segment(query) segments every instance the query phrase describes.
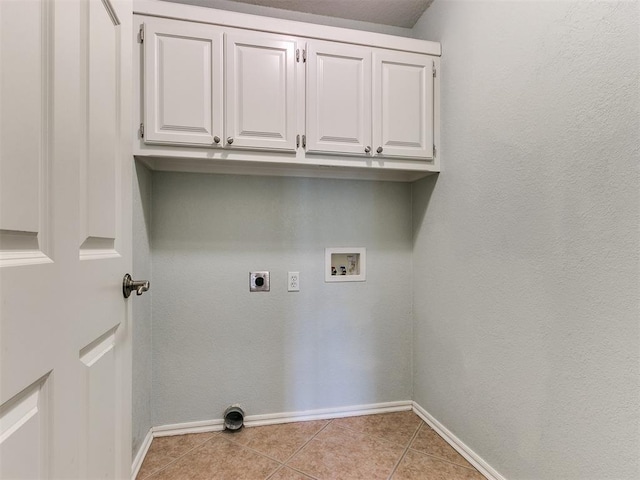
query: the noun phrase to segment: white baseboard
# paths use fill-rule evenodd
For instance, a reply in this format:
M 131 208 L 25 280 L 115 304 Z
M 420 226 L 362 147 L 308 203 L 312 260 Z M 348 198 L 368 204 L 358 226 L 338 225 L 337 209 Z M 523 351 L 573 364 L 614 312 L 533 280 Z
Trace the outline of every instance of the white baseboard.
M 312 420 L 330 419 L 373 414 L 413 410 L 413 401 L 399 401 L 382 403 L 312 410 L 245 416 L 244 427 L 252 427 Z M 153 427 L 153 436 L 155 437 L 207 432 L 224 430 L 224 419 L 209 420 L 174 424 Z
M 421 418 L 459 453 L 484 476 L 490 480 L 507 480 L 502 475 L 493 468 L 483 459 L 444 426 L 423 408 L 415 402 L 413 402 L 413 411 Z
M 136 480 L 135 479 L 139 471 L 151 445 L 153 437 L 153 427 L 148 432 L 144 439 L 142 444 L 137 453 L 133 461 L 132 466 L 132 474 L 131 476 L 132 480 Z
M 413 401 L 399 401 L 397 402 L 391 402 L 323 409 L 260 415 L 246 416 L 244 424 L 248 427 L 260 426 L 314 420 L 342 418 L 356 416 L 395 412 L 412 410 Z

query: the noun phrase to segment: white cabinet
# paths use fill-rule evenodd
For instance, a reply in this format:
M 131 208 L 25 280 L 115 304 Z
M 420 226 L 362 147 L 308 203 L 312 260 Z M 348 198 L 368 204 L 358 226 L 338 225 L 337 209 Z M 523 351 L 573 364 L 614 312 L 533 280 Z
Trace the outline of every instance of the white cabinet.
M 430 56 L 418 54 L 324 42 L 313 42 L 309 49 L 307 104 L 307 151 L 348 154 L 360 154 L 366 157 L 397 157 L 427 159 L 433 159 L 434 121 L 433 82 L 434 63 Z
M 235 31 L 227 34 L 225 40 L 226 124 L 227 145 L 234 147 L 279 149 L 294 151 L 296 147 L 296 62 L 295 53 L 297 48 L 296 41 L 282 38 L 277 36 Z
M 136 0 L 134 66 L 134 102 L 141 107 L 134 111 L 136 128 L 141 125 L 134 143 L 134 156 L 154 170 L 243 174 L 304 176 L 411 181 L 440 170 L 440 156 L 435 147 L 439 144 L 439 79 L 433 72 L 439 68 L 440 44 L 422 40 L 309 24 L 152 0 Z
M 239 31 L 234 29 L 222 30 L 217 27 L 163 19 L 148 19 L 144 25 L 144 143 L 204 146 L 215 148 L 242 148 L 296 150 L 296 41 L 273 35 Z
M 371 48 L 362 47 L 330 42 L 311 42 L 307 58 L 308 65 L 307 78 L 307 143 L 306 147 L 308 152 L 328 152 L 366 155 L 371 148 Z
M 223 135 L 222 30 L 215 27 L 171 20 L 154 19 L 145 23 L 143 33 L 144 37 L 144 140 L 148 143 L 160 143 L 215 146 Z
M 373 55 L 373 153 L 377 156 L 393 156 L 411 158 L 432 159 L 434 142 L 434 80 L 435 64 L 433 59 L 426 55 L 392 51 L 376 50 Z

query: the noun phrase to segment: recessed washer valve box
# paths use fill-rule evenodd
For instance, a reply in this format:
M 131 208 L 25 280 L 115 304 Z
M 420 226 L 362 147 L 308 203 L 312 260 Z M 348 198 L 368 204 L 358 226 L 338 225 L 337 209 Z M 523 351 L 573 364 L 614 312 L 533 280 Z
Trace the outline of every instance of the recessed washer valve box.
M 269 271 L 257 271 L 255 272 L 250 272 L 250 292 L 266 292 L 270 291 Z

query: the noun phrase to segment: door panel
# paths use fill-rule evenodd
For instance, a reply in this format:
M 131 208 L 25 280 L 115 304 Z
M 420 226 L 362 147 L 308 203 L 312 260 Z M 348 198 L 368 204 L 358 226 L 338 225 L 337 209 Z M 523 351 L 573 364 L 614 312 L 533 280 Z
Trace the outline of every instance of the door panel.
M 307 88 L 307 151 L 359 154 L 365 155 L 365 147 L 371 145 L 371 58 L 370 49 L 347 45 L 324 42 L 314 42 L 309 45 Z
M 227 135 L 233 139 L 233 143 L 227 143 L 227 147 L 261 148 L 295 150 L 296 98 L 295 63 L 296 41 L 282 40 L 278 37 L 261 34 L 241 33 L 234 32 L 226 35 L 226 127 Z
M 215 146 L 214 137 L 223 138 L 222 124 L 223 117 L 222 54 L 223 33 L 215 27 L 171 20 L 153 19 L 144 24 L 144 107 L 145 143 L 172 143 Z
M 3 245 L 0 273 L 0 478 L 125 478 L 130 475 L 130 406 L 131 396 L 130 308 L 121 293 L 122 276 L 131 268 L 131 80 L 131 0 L 45 0 L 41 2 L 0 2 L 0 20 L 2 24 L 1 147 L 2 185 L 13 186 L 1 195 L 9 211 L 21 211 L 23 204 L 30 223 L 15 224 L 10 216 L 0 219 L 3 230 L 21 234 L 11 245 L 29 246 L 46 255 L 47 262 L 28 261 L 23 251 L 9 259 Z M 39 66 L 40 70 L 9 91 L 5 79 L 15 82 L 12 61 L 13 55 L 26 65 Z M 31 129 L 31 145 L 38 145 L 36 156 L 29 145 L 12 142 L 13 130 L 4 128 L 7 118 L 20 123 L 19 129 Z M 20 105 L 7 98 L 37 96 L 40 109 L 31 108 L 26 119 Z M 38 199 L 28 198 L 18 195 L 21 190 Z
M 0 53 L 2 77 L 0 84 L 0 266 L 48 262 L 50 232 L 48 226 L 49 157 L 50 111 L 50 79 L 48 66 L 51 59 L 50 44 L 51 38 L 50 5 L 46 0 L 25 2 L 3 2 L 0 6 Z
M 80 208 L 82 221 L 80 236 L 80 257 L 84 259 L 107 255 L 115 255 L 117 196 L 121 186 L 118 181 L 119 146 L 117 141 L 120 119 L 118 81 L 120 54 L 118 46 L 120 21 L 113 11 L 109 11 L 108 4 L 100 2 L 87 2 L 83 5 L 85 22 L 83 32 L 85 34 L 82 70 L 87 76 L 83 84 L 86 103 L 85 107 L 87 118 L 85 137 L 86 152 L 81 161 L 81 185 Z
M 396 156 L 433 159 L 433 61 L 430 56 L 400 52 L 390 52 L 378 50 L 374 54 L 373 99 L 374 109 L 373 115 L 374 152 L 382 146 L 382 153 L 376 156 Z
M 42 479 L 50 477 L 48 457 L 48 441 L 50 430 L 49 419 L 49 402 L 47 384 L 48 376 L 37 381 L 15 397 L 4 404 L 0 410 L 0 465 L 0 478 L 7 479 Z

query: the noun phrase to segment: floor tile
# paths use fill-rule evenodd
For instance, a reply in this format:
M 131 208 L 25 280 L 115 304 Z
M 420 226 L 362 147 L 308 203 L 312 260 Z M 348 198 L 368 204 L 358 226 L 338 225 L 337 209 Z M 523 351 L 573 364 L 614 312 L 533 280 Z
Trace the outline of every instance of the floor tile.
M 147 454 L 136 478 L 137 480 L 141 480 L 162 468 L 194 448 L 202 444 L 217 434 L 215 433 L 199 433 L 195 434 L 178 435 L 154 438 Z
M 391 480 L 485 480 L 485 478 L 475 470 L 458 466 L 412 450 L 408 450 L 393 476 Z
M 312 478 L 295 471 L 287 467 L 283 467 L 283 468 L 277 471 L 273 476 L 269 477 L 269 480 L 313 480 Z
M 346 480 L 368 480 L 387 479 L 405 449 L 402 446 L 380 439 L 342 428 L 331 423 L 286 464 L 320 480 Z
M 431 428 L 427 425 L 423 424 L 420 429 L 410 448 L 417 451 L 431 455 L 468 468 L 473 468 L 473 466 Z
M 218 435 L 173 463 L 165 469 L 151 476 L 148 480 L 209 480 L 213 478 L 217 480 L 264 480 L 281 465 L 274 461 L 231 442 Z
M 229 440 L 239 443 L 255 450 L 279 461 L 283 462 L 288 459 L 310 439 L 329 423 L 325 420 L 314 421 L 291 423 L 258 427 L 244 428 L 235 432 L 224 432 L 223 436 Z
M 362 433 L 382 437 L 390 441 L 406 446 L 409 442 L 419 426 L 423 422 L 416 414 L 411 411 L 398 412 L 345 418 L 333 420 L 333 424 Z

